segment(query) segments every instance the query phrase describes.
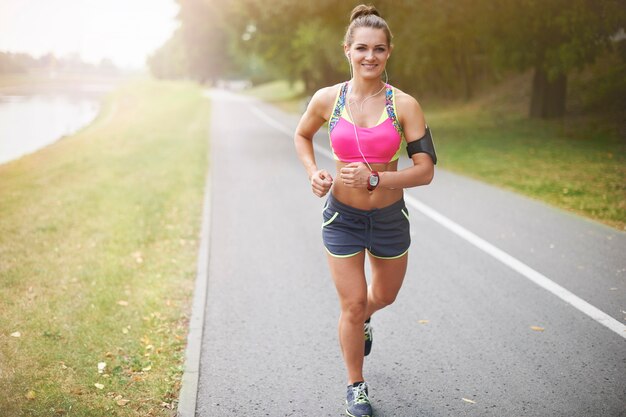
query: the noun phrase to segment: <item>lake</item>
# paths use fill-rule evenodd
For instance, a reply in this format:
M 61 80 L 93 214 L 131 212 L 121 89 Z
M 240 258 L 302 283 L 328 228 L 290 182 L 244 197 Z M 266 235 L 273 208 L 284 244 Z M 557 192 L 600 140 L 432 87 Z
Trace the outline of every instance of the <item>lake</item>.
M 0 164 L 13 160 L 53 143 L 63 137 L 72 134 L 91 123 L 97 116 L 101 107 L 101 96 L 109 89 L 94 86 L 82 88 L 78 91 L 48 91 L 40 92 L 17 89 L 13 91 L 8 90 L 0 91 Z

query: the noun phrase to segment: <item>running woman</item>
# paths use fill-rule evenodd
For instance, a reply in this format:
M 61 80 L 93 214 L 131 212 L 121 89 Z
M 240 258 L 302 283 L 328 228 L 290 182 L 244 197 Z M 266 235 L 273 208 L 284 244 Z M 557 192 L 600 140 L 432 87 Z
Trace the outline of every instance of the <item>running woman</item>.
M 412 97 L 381 80 L 386 74 L 385 67 L 393 49 L 390 28 L 373 6 L 358 5 L 352 12 L 344 40 L 344 53 L 350 64 L 351 77 L 349 81 L 321 89 L 315 93 L 299 123 L 294 136 L 296 152 L 307 172 L 313 192 L 318 197 L 328 196 L 323 211 L 322 236 L 332 277 L 338 294 L 341 312 L 338 326 L 340 346 L 347 371 L 346 415 L 354 417 L 373 416 L 363 371 L 364 356 L 368 355 L 372 345 L 372 330 L 370 319 L 375 312 L 393 303 L 405 277 L 410 239 L 408 213 L 403 198 L 403 189 L 428 184 L 433 178 L 436 159 L 431 137 L 418 102 Z M 314 134 L 327 121 L 331 148 L 336 162 L 335 176 L 317 166 L 312 141 Z M 413 163 L 410 168 L 398 170 L 398 158 L 405 148 Z M 372 274 L 369 287 L 366 280 L 364 262 L 368 255 Z

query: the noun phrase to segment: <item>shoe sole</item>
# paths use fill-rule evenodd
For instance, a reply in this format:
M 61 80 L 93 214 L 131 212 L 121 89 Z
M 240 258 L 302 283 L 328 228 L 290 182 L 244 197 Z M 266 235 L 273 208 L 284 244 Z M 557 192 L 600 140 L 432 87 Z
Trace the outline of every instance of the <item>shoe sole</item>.
M 368 356 L 371 352 L 372 347 L 372 343 L 370 343 L 369 347 L 367 346 L 365 347 L 364 356 Z
M 350 417 L 373 417 L 373 414 L 367 415 L 362 415 L 358 416 L 351 414 L 347 409 L 346 411 L 346 415 Z

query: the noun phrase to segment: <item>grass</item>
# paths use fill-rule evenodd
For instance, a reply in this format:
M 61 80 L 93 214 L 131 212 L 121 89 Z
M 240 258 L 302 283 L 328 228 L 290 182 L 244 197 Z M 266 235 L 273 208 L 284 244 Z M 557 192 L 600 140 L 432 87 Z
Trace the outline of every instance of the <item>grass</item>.
M 90 126 L 34 154 L 0 166 L 0 387 L 0 408 L 2 416 L 173 416 L 180 382 L 188 318 L 195 271 L 204 179 L 207 167 L 207 134 L 209 107 L 199 88 L 187 83 L 144 81 L 127 84 L 108 97 L 99 118 Z M 105 364 L 99 373 L 98 363 Z
M 421 100 L 429 124 L 433 129 L 439 160 L 439 167 L 500 186 L 603 223 L 619 230 L 626 230 L 626 141 L 623 120 L 625 109 L 617 104 L 624 96 L 612 91 L 611 105 L 606 108 L 606 100 L 599 99 L 597 91 L 611 91 L 609 84 L 615 89 L 626 90 L 622 78 L 615 75 L 625 73 L 624 63 L 618 64 L 610 57 L 588 71 L 573 75 L 570 79 L 568 108 L 572 110 L 563 120 L 555 121 L 532 120 L 527 117 L 531 80 L 530 73 L 511 77 L 468 102 L 440 102 Z M 271 89 L 281 90 L 270 101 L 296 113 L 301 112 L 301 92 L 294 88 L 289 95 L 287 83 L 275 83 L 256 88 L 262 92 L 261 98 L 272 97 Z
M 429 124 L 436 127 L 436 142 L 440 156 L 441 167 L 509 189 L 601 222 L 621 230 L 626 229 L 626 151 L 623 141 L 612 135 L 587 129 L 572 133 L 566 133 L 566 128 L 559 123 L 543 121 L 532 121 L 521 115 L 492 115 L 481 110 L 462 107 L 445 111 L 432 112 L 429 116 Z

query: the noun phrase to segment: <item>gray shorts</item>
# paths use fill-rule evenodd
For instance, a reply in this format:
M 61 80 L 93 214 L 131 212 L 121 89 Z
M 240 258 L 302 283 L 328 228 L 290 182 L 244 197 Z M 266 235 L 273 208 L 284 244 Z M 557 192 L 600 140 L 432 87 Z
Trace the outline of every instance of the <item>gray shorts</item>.
M 387 259 L 399 258 L 407 253 L 411 241 L 410 237 L 409 214 L 403 198 L 384 208 L 368 210 L 361 210 L 342 203 L 335 199 L 330 192 L 323 213 L 322 236 L 327 252 L 334 257 L 348 257 L 353 256 L 366 249 L 375 257 Z

